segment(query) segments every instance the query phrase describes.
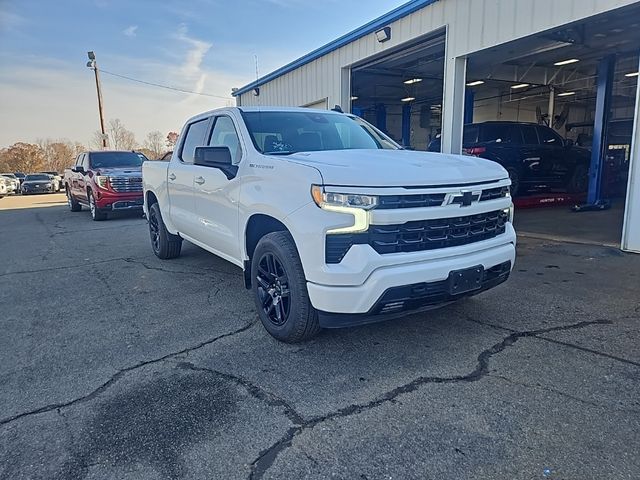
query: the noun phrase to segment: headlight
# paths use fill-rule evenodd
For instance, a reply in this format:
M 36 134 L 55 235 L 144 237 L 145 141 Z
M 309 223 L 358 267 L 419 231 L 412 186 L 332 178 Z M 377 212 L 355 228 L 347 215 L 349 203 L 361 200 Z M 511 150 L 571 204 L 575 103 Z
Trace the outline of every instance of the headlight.
M 47 182 L 45 186 L 47 187 L 51 187 L 52 185 L 52 183 L 51 182 Z
M 360 233 L 368 230 L 370 222 L 370 210 L 378 204 L 378 196 L 342 193 L 325 192 L 321 186 L 316 185 L 312 185 L 311 195 L 315 203 L 321 208 L 328 211 L 339 213 L 351 214 L 354 218 L 353 225 L 345 227 L 340 227 L 327 230 L 327 234 Z
M 98 186 L 105 189 L 107 188 L 109 176 L 103 176 L 99 175 L 95 177 L 95 180 Z
M 513 203 L 511 206 L 503 210 L 504 213 L 507 214 L 508 218 L 509 223 L 513 223 L 514 217 L 514 208 Z
M 321 186 L 313 185 L 312 188 L 312 196 L 316 204 L 322 208 L 326 205 L 335 206 L 349 207 L 367 210 L 375 208 L 378 203 L 378 196 L 355 194 L 325 192 Z

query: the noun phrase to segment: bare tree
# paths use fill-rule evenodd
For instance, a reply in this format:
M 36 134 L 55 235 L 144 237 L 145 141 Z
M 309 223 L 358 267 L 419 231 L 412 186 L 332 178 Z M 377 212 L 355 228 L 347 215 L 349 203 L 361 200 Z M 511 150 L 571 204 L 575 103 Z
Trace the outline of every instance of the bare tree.
M 162 133 L 156 130 L 148 133 L 146 139 L 144 143 L 144 148 L 152 154 L 149 158 L 154 160 L 159 158 L 166 150 L 165 143 L 165 139 Z
M 167 134 L 166 139 L 166 146 L 171 149 L 173 149 L 173 148 L 177 142 L 179 135 L 177 132 L 172 131 Z
M 116 150 L 132 150 L 136 148 L 137 144 L 134 133 L 127 129 L 119 119 L 113 119 L 108 122 L 107 131 L 108 141 L 107 143 L 109 148 Z M 102 149 L 102 136 L 100 132 L 96 131 L 92 138 L 91 144 L 94 149 Z
M 38 145 L 20 142 L 18 142 L 0 151 L 0 170 L 10 172 L 23 172 L 28 173 L 42 171 L 45 167 L 45 158 L 44 151 Z
M 66 168 L 73 164 L 73 161 L 79 152 L 78 150 L 82 151 L 83 148 L 81 144 L 71 142 L 68 140 L 53 140 L 46 138 L 48 139 L 38 139 L 37 143 L 43 152 L 45 161 L 45 170 L 50 171 L 56 171 L 61 173 Z

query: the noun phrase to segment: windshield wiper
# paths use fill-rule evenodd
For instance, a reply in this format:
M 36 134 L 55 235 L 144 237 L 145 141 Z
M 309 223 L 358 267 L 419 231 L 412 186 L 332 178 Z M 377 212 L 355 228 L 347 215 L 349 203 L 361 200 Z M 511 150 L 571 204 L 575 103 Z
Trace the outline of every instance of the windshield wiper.
M 267 152 L 264 154 L 269 155 L 290 155 L 296 153 L 298 153 L 294 151 L 275 151 L 271 152 Z

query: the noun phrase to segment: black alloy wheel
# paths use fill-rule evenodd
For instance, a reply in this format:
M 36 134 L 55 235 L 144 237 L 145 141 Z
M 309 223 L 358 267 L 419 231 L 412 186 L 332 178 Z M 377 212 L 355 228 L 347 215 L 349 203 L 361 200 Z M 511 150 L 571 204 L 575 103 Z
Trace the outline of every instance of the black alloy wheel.
M 149 216 L 149 225 L 150 237 L 152 245 L 152 248 L 155 254 L 158 255 L 160 251 L 160 227 L 159 220 L 156 214 L 155 210 L 151 210 Z
M 291 302 L 288 276 L 282 262 L 272 253 L 268 252 L 261 257 L 258 264 L 258 273 L 256 279 L 258 283 L 257 288 L 263 311 L 271 323 L 277 326 L 282 326 L 287 320 L 290 312 Z

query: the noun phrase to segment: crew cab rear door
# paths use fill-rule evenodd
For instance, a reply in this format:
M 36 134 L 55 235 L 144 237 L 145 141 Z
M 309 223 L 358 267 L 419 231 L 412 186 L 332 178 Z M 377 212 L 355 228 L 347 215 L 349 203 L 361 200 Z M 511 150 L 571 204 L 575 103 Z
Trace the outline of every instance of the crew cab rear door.
M 238 236 L 240 176 L 236 176 L 230 179 L 219 169 L 214 167 L 194 165 L 194 185 L 196 209 L 199 229 L 198 240 L 204 243 L 219 256 L 235 263 L 240 262 L 241 243 Z M 214 147 L 227 147 L 230 151 L 233 164 L 238 166 L 242 160 L 244 149 L 233 118 L 228 114 L 222 114 L 214 117 L 212 129 L 207 139 L 207 145 Z
M 178 149 L 178 154 L 173 156 L 169 164 L 167 172 L 167 182 L 171 220 L 180 234 L 191 238 L 198 239 L 199 228 L 194 196 L 194 178 L 195 174 L 194 155 L 196 147 L 205 145 L 205 136 L 210 124 L 210 117 L 196 120 L 185 126 Z

